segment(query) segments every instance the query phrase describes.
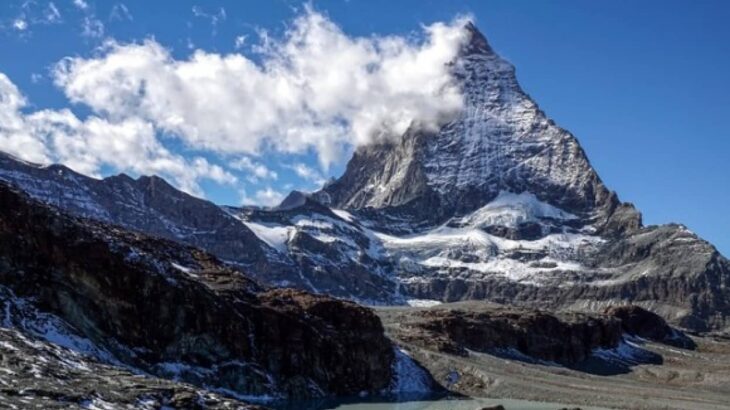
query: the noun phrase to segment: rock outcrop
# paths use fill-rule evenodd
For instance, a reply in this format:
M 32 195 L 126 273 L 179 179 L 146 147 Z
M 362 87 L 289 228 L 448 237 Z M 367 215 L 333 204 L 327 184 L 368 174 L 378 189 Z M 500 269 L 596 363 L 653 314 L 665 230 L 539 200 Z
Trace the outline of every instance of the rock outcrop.
M 603 184 L 576 138 L 550 120 L 518 85 L 513 66 L 495 53 L 481 33 L 469 25 L 470 39 L 452 65 L 452 72 L 464 91 L 465 107 L 461 115 L 434 132 L 412 128 L 400 138 L 356 150 L 342 177 L 324 187 L 315 197 L 335 208 L 345 208 L 367 227 L 384 234 L 379 236 L 398 274 L 404 293 L 414 298 L 446 301 L 480 299 L 556 309 L 571 308 L 600 312 L 609 305 L 634 303 L 653 310 L 674 324 L 698 331 L 730 329 L 730 263 L 714 247 L 680 225 L 643 227 L 641 215 L 633 205 L 623 202 Z
M 5 184 L 0 184 L 0 283 L 14 296 L 3 299 L 6 326 L 38 333 L 47 325 L 30 326 L 40 317 L 52 317 L 74 338 L 88 339 L 87 353 L 159 376 L 252 397 L 312 397 L 382 392 L 393 382 L 394 351 L 377 317 L 370 310 L 348 302 L 292 290 L 267 290 L 240 272 L 222 264 L 214 257 L 198 249 L 101 223 L 73 217 L 35 201 Z M 28 306 L 41 313 L 31 315 Z
M 694 349 L 696 346 L 692 339 L 669 326 L 663 318 L 656 314 L 640 307 L 633 305 L 626 305 L 607 308 L 604 314 L 616 318 L 620 321 L 623 332 L 629 335 L 638 337 L 687 349 Z
M 553 314 L 535 310 L 473 305 L 466 309 L 456 308 L 450 309 L 432 308 L 411 313 L 402 327 L 397 333 L 396 339 L 446 353 L 466 356 L 470 350 L 475 351 L 515 357 L 520 355 L 539 361 L 554 362 L 570 366 L 582 362 L 591 356 L 596 349 L 612 349 L 617 347 L 622 339 L 623 332 L 620 320 L 605 316 L 595 317 L 572 313 Z
M 343 176 L 327 186 L 318 194 L 319 198 L 337 208 L 354 209 L 375 209 L 420 223 L 427 221 L 432 225 L 444 222 L 452 217 L 469 214 L 496 198 L 502 191 L 534 193 L 539 199 L 605 227 L 616 210 L 624 206 L 623 217 L 612 219 L 612 225 L 622 225 L 621 230 L 636 228 L 639 214 L 627 212 L 631 205 L 620 203 L 616 195 L 606 188 L 591 165 L 576 138 L 553 123 L 519 86 L 513 66 L 494 52 L 483 35 L 470 23 L 465 29 L 469 32 L 469 39 L 452 65 L 452 73 L 464 92 L 465 108 L 460 116 L 446 124 L 436 133 L 411 128 L 401 139 L 359 148 L 351 159 Z
M 459 356 L 468 357 L 473 351 L 513 359 L 558 364 L 583 371 L 596 372 L 606 372 L 609 365 L 613 367 L 612 371 L 626 371 L 628 367 L 640 363 L 661 363 L 661 356 L 640 348 L 647 340 L 686 349 L 696 348 L 693 340 L 681 332 L 671 327 L 659 316 L 638 306 L 629 305 L 610 307 L 602 314 L 588 314 L 565 311 L 550 311 L 506 306 L 471 301 L 414 309 L 381 309 L 379 313 L 388 326 L 388 332 L 394 340 L 407 346 Z

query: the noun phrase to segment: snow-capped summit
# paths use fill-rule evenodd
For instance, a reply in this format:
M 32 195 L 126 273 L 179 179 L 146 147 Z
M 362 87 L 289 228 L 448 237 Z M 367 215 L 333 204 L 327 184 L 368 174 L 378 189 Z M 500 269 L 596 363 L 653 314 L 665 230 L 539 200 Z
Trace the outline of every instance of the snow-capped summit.
M 436 132 L 412 128 L 400 139 L 357 149 L 342 178 L 325 187 L 320 197 L 328 198 L 332 206 L 340 208 L 359 209 L 366 208 L 404 210 L 420 222 L 424 217 L 435 223 L 440 223 L 452 216 L 470 212 L 490 202 L 502 191 L 531 193 L 541 200 L 591 220 L 599 214 L 605 218 L 619 205 L 618 200 L 603 184 L 591 165 L 576 138 L 549 119 L 519 86 L 513 66 L 494 52 L 485 37 L 470 23 L 466 28 L 471 36 L 452 65 L 452 71 L 463 92 L 464 108 L 458 117 L 445 124 Z

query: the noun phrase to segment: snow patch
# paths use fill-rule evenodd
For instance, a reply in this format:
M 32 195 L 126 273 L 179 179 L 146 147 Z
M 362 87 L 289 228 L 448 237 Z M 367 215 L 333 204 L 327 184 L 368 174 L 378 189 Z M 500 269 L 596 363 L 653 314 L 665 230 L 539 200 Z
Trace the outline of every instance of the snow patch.
M 448 273 L 458 270 L 468 274 L 499 275 L 513 281 L 538 284 L 544 279 L 544 275 L 557 275 L 561 272 L 569 272 L 582 273 L 590 270 L 577 262 L 583 254 L 595 251 L 603 241 L 600 237 L 574 233 L 559 233 L 551 234 L 536 240 L 514 240 L 492 235 L 480 229 L 467 226 L 458 228 L 444 225 L 422 233 L 404 236 L 394 236 L 374 231 L 374 236 L 380 241 L 390 257 L 396 260 L 402 272 L 418 274 L 426 269 L 441 271 Z
M 64 321 L 55 315 L 39 311 L 28 299 L 18 297 L 8 288 L 0 285 L 0 303 L 3 304 L 4 316 L 2 322 L 2 327 L 10 329 L 16 329 L 33 337 L 44 340 L 54 345 L 68 349 L 78 355 L 89 356 L 106 363 L 121 365 L 114 356 L 106 350 L 95 345 L 91 340 L 77 335 L 74 329 Z M 72 367 L 80 367 L 80 361 L 74 360 L 79 357 L 68 357 L 64 363 Z
M 174 262 L 171 262 L 171 265 L 176 269 L 180 271 L 193 278 L 199 278 L 199 276 L 193 273 L 193 269 L 191 268 L 180 265 Z
M 119 407 L 111 403 L 106 401 L 99 398 L 94 398 L 90 400 L 85 400 L 80 403 L 80 407 L 84 409 L 95 410 L 114 410 Z
M 350 213 L 344 210 L 336 209 L 331 209 L 332 212 L 339 217 L 348 222 L 353 223 L 354 221 L 354 216 Z
M 495 199 L 486 205 L 467 216 L 462 218 L 459 222 L 463 225 L 474 227 L 482 227 L 496 225 L 515 228 L 521 223 L 538 221 L 544 218 L 567 220 L 577 219 L 576 216 L 539 200 L 534 194 L 527 192 L 517 194 L 505 191 L 501 191 Z
M 611 362 L 614 362 L 624 364 L 637 364 L 645 362 L 650 359 L 653 354 L 640 347 L 638 343 L 627 338 L 624 338 L 617 347 L 611 349 L 599 348 L 593 350 L 592 356 Z
M 287 253 L 287 243 L 290 233 L 294 228 L 286 226 L 270 223 L 259 223 L 248 221 L 243 221 L 244 225 L 251 229 L 257 237 L 273 248 L 283 253 Z
M 431 307 L 436 306 L 442 304 L 442 302 L 437 300 L 421 299 L 408 299 L 406 302 L 409 306 L 414 307 Z

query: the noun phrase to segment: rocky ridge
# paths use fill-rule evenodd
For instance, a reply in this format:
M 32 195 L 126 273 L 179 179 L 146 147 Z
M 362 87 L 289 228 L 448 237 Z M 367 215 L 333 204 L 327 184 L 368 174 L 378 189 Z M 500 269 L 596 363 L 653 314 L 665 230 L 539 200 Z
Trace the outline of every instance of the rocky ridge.
M 382 272 L 373 272 L 348 262 L 343 265 L 333 258 L 317 257 L 317 252 L 323 252 L 324 244 L 311 243 L 304 235 L 298 238 L 302 248 L 315 247 L 307 255 L 301 256 L 280 249 L 261 239 L 235 216 L 238 212 L 189 195 L 174 188 L 163 179 L 155 176 L 145 176 L 135 179 L 123 174 L 99 180 L 82 175 L 62 165 L 42 166 L 26 162 L 0 152 L 0 180 L 17 186 L 33 198 L 62 209 L 74 215 L 116 225 L 128 229 L 198 247 L 212 253 L 225 262 L 244 270 L 259 281 L 272 285 L 291 286 L 359 301 L 373 300 L 382 303 L 397 303 L 398 299 L 394 294 L 395 282 L 383 278 Z M 312 266 L 328 261 L 331 268 L 314 272 Z M 359 290 L 352 287 L 353 280 L 362 285 Z M 341 275 L 345 271 L 353 271 L 351 276 Z
M 17 330 L 28 337 L 52 342 L 76 352 L 68 356 L 82 355 L 100 363 L 121 366 L 133 372 L 177 380 L 243 398 L 282 398 L 340 396 L 388 392 L 398 380 L 396 355 L 378 319 L 370 310 L 348 302 L 288 289 L 267 289 L 203 251 L 98 222 L 72 217 L 33 200 L 14 188 L 0 183 L 0 278 L 5 328 Z

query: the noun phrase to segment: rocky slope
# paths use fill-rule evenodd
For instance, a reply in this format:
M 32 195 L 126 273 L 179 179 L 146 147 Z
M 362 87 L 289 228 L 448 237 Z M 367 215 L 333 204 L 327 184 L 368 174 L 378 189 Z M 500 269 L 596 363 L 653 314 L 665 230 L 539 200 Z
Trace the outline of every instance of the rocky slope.
M 395 281 L 384 279 L 382 272 L 372 272 L 353 263 L 339 264 L 337 260 L 316 256 L 326 244 L 311 243 L 313 258 L 283 251 L 270 241 L 262 240 L 228 210 L 202 199 L 191 196 L 174 188 L 161 178 L 154 176 L 135 179 L 123 174 L 99 180 L 82 175 L 62 165 L 42 166 L 22 161 L 0 151 L 0 180 L 16 185 L 33 198 L 63 209 L 77 216 L 114 224 L 129 229 L 195 246 L 214 254 L 219 258 L 244 270 L 260 281 L 269 284 L 281 286 L 295 286 L 302 289 L 314 290 L 341 297 L 363 301 L 373 300 L 382 303 L 397 303 L 394 293 Z M 323 260 L 330 261 L 330 268 L 313 272 L 311 267 Z M 352 271 L 352 275 L 343 276 L 342 271 Z M 307 238 L 300 236 L 298 242 L 306 242 Z M 358 288 L 352 287 L 351 283 L 358 283 Z
M 603 184 L 576 138 L 550 120 L 518 85 L 514 67 L 495 53 L 482 34 L 469 24 L 470 39 L 450 67 L 464 94 L 465 106 L 461 114 L 435 131 L 425 131 L 414 125 L 406 134 L 378 144 L 357 149 L 342 176 L 311 196 L 295 192 L 279 208 L 267 209 L 221 207 L 180 193 L 156 177 L 133 180 L 122 175 L 95 181 L 58 166 L 38 167 L 0 155 L 0 179 L 11 181 L 34 197 L 82 216 L 91 217 L 200 247 L 245 270 L 266 283 L 300 288 L 372 304 L 401 304 L 411 298 L 450 301 L 480 299 L 545 308 L 601 312 L 608 306 L 633 303 L 655 312 L 672 323 L 698 331 L 730 329 L 730 263 L 713 246 L 680 225 L 643 226 L 640 213 Z
M 179 382 L 139 375 L 120 367 L 108 365 L 81 354 L 74 350 L 36 338 L 31 337 L 13 328 L 0 328 L 0 407 L 12 409 L 36 408 L 41 409 L 135 409 L 154 410 L 163 408 L 209 410 L 255 410 L 264 408 L 232 399 Z
M 0 279 L 5 328 L 15 329 L 30 337 L 44 339 L 105 363 L 126 367 L 133 371 L 185 382 L 242 397 L 312 397 L 386 392 L 398 383 L 398 359 L 378 319 L 370 310 L 348 302 L 288 289 L 268 290 L 203 251 L 105 224 L 72 217 L 35 201 L 5 184 L 0 183 Z
M 293 278 L 290 270 L 281 273 L 267 272 L 265 276 L 267 280 L 281 286 L 301 286 L 311 291 L 355 299 L 361 303 L 374 304 L 394 304 L 403 303 L 403 299 L 398 292 L 398 284 L 392 270 L 392 263 L 383 256 L 379 243 L 370 231 L 356 223 L 345 213 L 330 209 L 313 200 L 305 194 L 294 191 L 278 208 L 264 210 L 255 208 L 225 208 L 273 249 L 278 258 L 290 261 L 298 275 Z
M 116 224 L 124 227 L 175 240 L 206 249 L 225 259 L 240 260 L 254 265 L 258 262 L 266 264 L 265 251 L 253 233 L 212 203 L 188 195 L 174 188 L 161 178 L 154 176 L 135 179 L 123 174 L 99 180 L 79 174 L 62 165 L 40 166 L 18 160 L 6 154 L 0 154 L 0 178 L 22 187 L 25 192 L 34 198 L 66 210 L 78 216 Z
M 644 352 L 636 343 L 627 342 L 627 338 L 638 337 L 688 349 L 695 348 L 690 338 L 669 326 L 663 319 L 639 307 L 627 306 L 610 308 L 603 314 L 589 315 L 572 312 L 551 312 L 474 302 L 467 304 L 446 305 L 414 310 L 394 309 L 390 312 L 385 308 L 381 309 L 380 316 L 393 316 L 385 319 L 387 323 L 395 323 L 390 330 L 391 337 L 403 344 L 454 355 L 468 357 L 471 352 L 479 352 L 514 359 L 556 364 L 590 371 L 588 360 L 612 358 L 621 359 L 630 364 L 645 362 L 661 363 L 661 357 Z

